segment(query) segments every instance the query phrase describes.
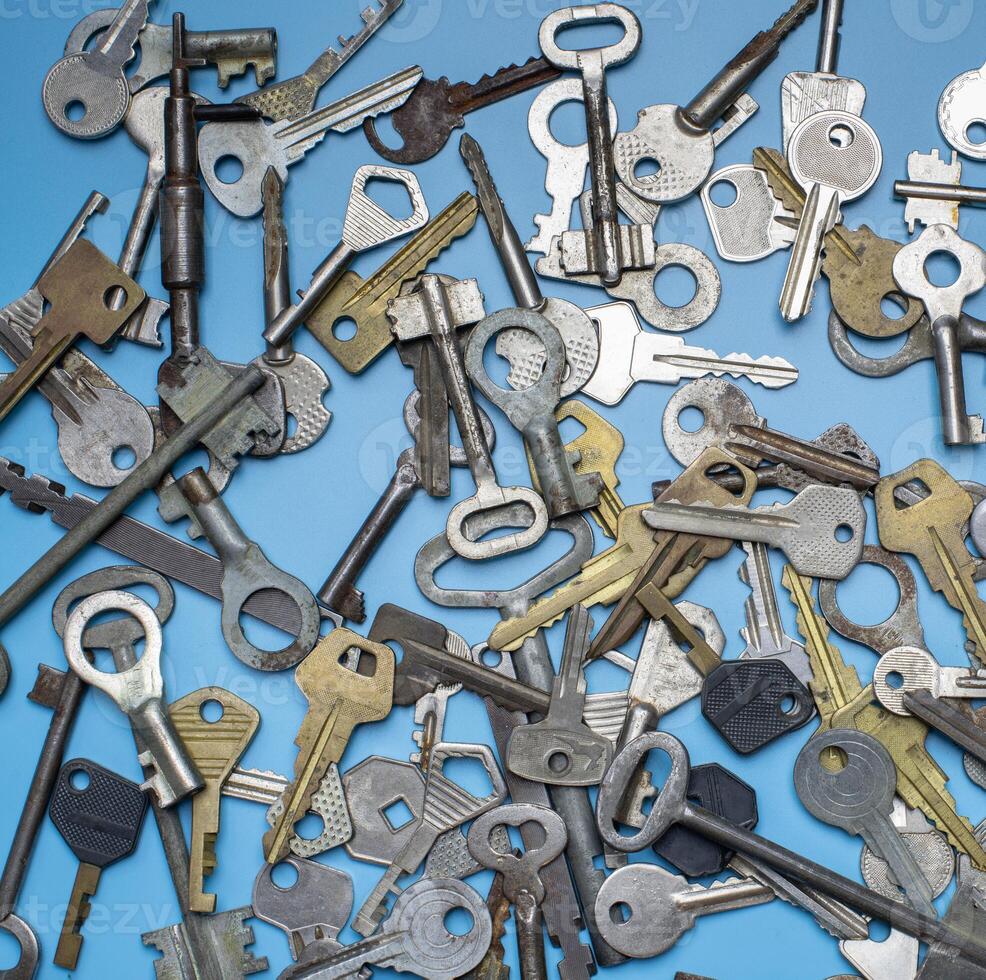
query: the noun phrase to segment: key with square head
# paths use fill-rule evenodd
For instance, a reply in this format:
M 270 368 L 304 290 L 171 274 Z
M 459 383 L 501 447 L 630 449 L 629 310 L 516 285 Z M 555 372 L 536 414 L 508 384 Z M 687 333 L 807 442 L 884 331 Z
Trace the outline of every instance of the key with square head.
M 874 130 L 860 118 L 844 111 L 831 110 L 815 114 L 806 119 L 791 136 L 787 157 L 792 176 L 806 191 L 806 199 L 780 299 L 781 314 L 787 322 L 797 322 L 811 310 L 815 284 L 819 274 L 826 235 L 839 223 L 842 204 L 859 198 L 874 185 L 882 166 L 882 147 Z
M 79 861 L 79 865 L 54 957 L 55 964 L 70 971 L 76 968 L 83 941 L 81 931 L 90 911 L 89 898 L 94 896 L 103 870 L 131 853 L 136 845 L 147 808 L 147 798 L 138 785 L 86 759 L 74 759 L 64 764 L 59 773 L 51 798 L 50 811 L 52 821 Z
M 538 871 L 564 852 L 568 836 L 564 820 L 552 810 L 531 804 L 514 803 L 488 811 L 473 822 L 467 838 L 470 853 L 481 865 L 502 874 L 504 895 L 514 905 L 519 953 L 522 976 L 531 980 L 546 980 L 548 975 L 544 955 L 541 904 L 545 898 L 545 888 Z M 493 846 L 491 834 L 499 825 L 518 828 L 525 824 L 533 824 L 541 828 L 545 840 L 539 847 L 525 848 L 523 854 L 502 853 Z
M 0 385 L 0 421 L 4 418 L 79 337 L 84 336 L 97 344 L 107 343 L 146 299 L 144 290 L 89 241 L 80 238 L 38 279 L 37 288 L 50 306 L 34 328 L 32 351 Z M 122 288 L 126 297 L 122 306 L 114 310 L 110 295 Z
M 42 102 L 49 119 L 64 134 L 78 138 L 91 139 L 107 135 L 122 122 L 130 106 L 131 92 L 123 69 L 135 56 L 134 47 L 148 17 L 150 0 L 125 0 L 105 32 L 90 50 L 67 55 L 53 65 L 45 77 L 42 90 Z M 74 107 L 80 103 L 83 113 L 75 118 Z
M 918 560 L 931 587 L 962 615 L 970 651 L 982 663 L 986 663 L 986 607 L 976 590 L 973 578 L 974 560 L 965 543 L 965 526 L 973 511 L 973 498 L 938 463 L 926 458 L 917 462 L 910 467 L 881 481 L 874 492 L 880 543 L 891 551 L 912 553 Z M 920 480 L 930 491 L 927 497 L 903 507 L 896 497 L 896 489 L 914 480 Z
M 199 160 L 203 178 L 218 201 L 230 212 L 241 217 L 251 217 L 262 209 L 262 182 L 269 168 L 273 167 L 284 182 L 288 182 L 288 167 L 303 159 L 307 151 L 320 144 L 329 131 L 345 133 L 358 126 L 367 116 L 386 111 L 406 99 L 421 74 L 420 68 L 412 67 L 395 73 L 295 120 L 267 123 L 260 119 L 237 122 L 206 123 L 198 132 Z M 239 160 L 243 171 L 235 181 L 225 182 L 218 175 L 219 162 L 229 157 Z
M 755 359 L 744 353 L 732 353 L 723 358 L 710 350 L 686 345 L 683 337 L 643 330 L 633 309 L 628 303 L 618 302 L 589 309 L 599 331 L 599 359 L 594 371 L 582 388 L 584 394 L 607 405 L 618 405 L 636 382 L 645 381 L 674 385 L 682 379 L 726 374 L 747 379 L 771 389 L 784 387 L 795 382 L 799 375 L 798 369 L 783 358 L 767 356 Z
M 705 181 L 713 165 L 716 146 L 750 118 L 759 106 L 743 92 L 776 58 L 782 41 L 802 23 L 817 5 L 817 0 L 796 0 L 768 31 L 759 33 L 684 107 L 666 104 L 649 106 L 639 112 L 636 126 L 630 132 L 617 134 L 614 150 L 618 176 L 633 192 L 649 201 L 669 203 L 680 200 L 695 192 Z M 648 161 L 660 164 L 657 172 L 639 176 L 636 172 L 640 164 Z M 718 120 L 724 120 L 717 129 L 713 129 Z
M 273 827 L 264 834 L 265 858 L 268 864 L 275 864 L 287 854 L 294 824 L 308 812 L 311 800 L 329 765 L 340 761 L 351 734 L 357 725 L 380 720 L 388 715 L 392 705 L 395 658 L 392 650 L 384 644 L 373 643 L 346 629 L 338 628 L 321 639 L 312 652 L 296 669 L 295 681 L 308 702 L 308 709 L 294 742 L 299 750 L 294 769 L 294 777 L 285 797 L 285 804 Z M 339 661 L 352 646 L 358 649 L 362 666 L 364 661 L 373 665 L 373 675 L 355 672 Z
M 222 787 L 252 739 L 260 723 L 260 714 L 257 709 L 231 692 L 212 685 L 190 693 L 168 706 L 171 719 L 191 758 L 205 781 L 205 787 L 193 797 L 189 878 L 189 907 L 196 912 L 214 912 L 217 896 L 204 892 L 204 878 L 212 874 L 218 863 L 215 846 L 220 826 L 220 800 Z

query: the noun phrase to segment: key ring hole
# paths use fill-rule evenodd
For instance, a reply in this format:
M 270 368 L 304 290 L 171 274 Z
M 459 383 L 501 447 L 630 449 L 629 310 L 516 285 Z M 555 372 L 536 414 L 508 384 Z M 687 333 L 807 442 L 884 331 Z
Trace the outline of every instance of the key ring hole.
M 702 430 L 706 424 L 706 417 L 704 412 L 700 408 L 693 406 L 687 406 L 678 414 L 678 424 L 682 431 L 690 433 L 696 433 Z
M 317 813 L 310 811 L 294 825 L 293 830 L 296 836 L 304 840 L 309 842 L 318 840 L 325 831 L 326 827 L 324 819 Z
M 102 303 L 107 310 L 114 310 L 115 303 L 119 303 L 119 308 L 122 309 L 128 303 L 128 295 L 126 289 L 121 286 L 112 286 L 104 291 L 102 298 Z
M 709 188 L 709 198 L 716 207 L 722 209 L 727 209 L 731 207 L 736 203 L 738 196 L 738 190 L 736 184 L 731 180 L 724 178 L 714 182 Z
M 966 127 L 965 138 L 970 144 L 978 146 L 986 144 L 986 121 L 980 120 L 975 120 Z
M 851 542 L 855 536 L 855 530 L 849 524 L 840 524 L 835 528 L 834 535 L 837 542 L 844 543 Z
M 288 651 L 296 643 L 297 631 L 301 630 L 303 613 L 302 608 L 291 593 L 274 587 L 268 587 L 254 592 L 246 596 L 241 604 L 238 619 L 240 631 L 248 644 L 263 653 L 276 654 Z M 270 595 L 276 592 L 287 597 L 297 611 L 297 620 L 293 627 L 296 632 L 287 644 L 283 643 L 284 630 L 252 617 L 244 608 L 254 596 L 265 594 Z
M 634 166 L 633 174 L 635 179 L 642 182 L 647 182 L 655 180 L 663 170 L 663 166 L 657 158 L 646 156 L 637 160 Z
M 471 912 L 466 907 L 457 907 L 446 912 L 443 918 L 443 924 L 447 932 L 452 936 L 461 937 L 469 935 L 475 927 L 475 920 Z
M 905 679 L 903 675 L 898 671 L 891 671 L 886 674 L 884 679 L 887 686 L 894 690 L 900 690 L 904 687 Z
M 68 778 L 69 786 L 75 791 L 81 793 L 86 791 L 91 786 L 91 778 L 88 772 L 82 768 L 76 768 L 70 774 Z
M 685 265 L 676 263 L 668 263 L 659 270 L 653 281 L 653 289 L 658 300 L 664 305 L 673 309 L 679 309 L 689 306 L 695 299 L 699 289 L 698 279 L 693 271 Z
M 633 916 L 633 911 L 631 906 L 622 900 L 611 904 L 609 911 L 610 920 L 616 924 L 626 924 L 630 922 Z
M 568 147 L 579 147 L 585 144 L 587 140 L 585 125 L 585 115 L 584 106 L 581 99 L 570 99 L 557 104 L 549 114 L 547 125 L 548 131 L 553 140 L 559 144 Z
M 88 109 L 85 103 L 79 99 L 73 99 L 64 106 L 63 112 L 66 120 L 70 122 L 77 123 L 82 122 L 88 113 Z
M 547 759 L 547 764 L 550 771 L 556 775 L 562 775 L 570 770 L 572 763 L 571 757 L 566 753 L 559 750 L 551 753 Z
M 358 326 L 355 320 L 346 316 L 342 316 L 333 323 L 331 330 L 334 339 L 341 343 L 346 343 L 354 339 L 358 331 Z
M 823 770 L 832 774 L 838 774 L 845 770 L 849 764 L 849 759 L 847 753 L 840 746 L 831 745 L 822 749 L 818 757 L 819 763 Z
M 290 891 L 297 885 L 299 878 L 299 874 L 296 868 L 290 862 L 280 862 L 271 869 L 270 875 L 270 879 L 275 888 L 281 891 Z
M 137 455 L 135 449 L 127 443 L 114 448 L 111 455 L 111 459 L 113 466 L 120 470 L 129 470 L 133 468 L 137 461 Z
M 958 258 L 951 252 L 939 249 L 930 253 L 924 263 L 924 273 L 929 283 L 940 288 L 948 288 L 957 282 L 962 272 L 962 265 Z
M 799 709 L 799 703 L 797 698 L 792 694 L 787 694 L 782 697 L 778 703 L 778 709 L 781 714 L 787 716 L 792 716 L 797 714 Z
M 226 153 L 216 160 L 213 170 L 215 175 L 220 182 L 227 185 L 234 185 L 242 179 L 245 171 L 245 166 L 242 160 L 234 154 Z
M 856 137 L 852 129 L 849 126 L 839 123 L 832 126 L 828 132 L 828 139 L 832 146 L 838 149 L 846 150 L 854 144 Z
M 900 586 L 895 575 L 887 568 L 874 562 L 861 561 L 847 578 L 836 584 L 836 605 L 843 616 L 854 626 L 866 628 L 879 626 L 889 621 L 898 611 L 901 599 Z M 845 583 L 852 583 L 844 588 Z
M 209 724 L 215 724 L 222 720 L 225 712 L 225 709 L 221 702 L 215 699 L 208 699 L 201 704 L 199 708 L 199 713 L 202 720 Z
M 363 188 L 363 193 L 375 204 L 396 220 L 404 221 L 410 218 L 414 211 L 414 203 L 406 184 L 400 180 L 379 175 L 368 177 Z
M 898 292 L 889 292 L 880 300 L 881 312 L 885 318 L 893 320 L 900 320 L 907 314 L 909 307 L 908 299 Z

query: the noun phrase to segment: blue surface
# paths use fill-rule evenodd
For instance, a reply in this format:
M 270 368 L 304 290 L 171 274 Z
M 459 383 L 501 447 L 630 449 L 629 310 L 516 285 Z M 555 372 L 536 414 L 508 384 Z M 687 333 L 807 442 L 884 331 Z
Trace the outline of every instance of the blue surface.
M 53 129 L 40 107 L 40 84 L 75 22 L 98 5 L 87 0 L 0 0 L 0 50 L 4 56 L 5 192 L 0 198 L 4 246 L 3 302 L 22 294 L 90 190 L 97 187 L 113 199 L 110 217 L 91 222 L 93 239 L 113 255 L 119 249 L 146 164 L 123 131 L 93 143 L 74 142 Z M 715 316 L 686 339 L 721 352 L 783 355 L 802 368 L 799 383 L 775 394 L 745 384 L 761 414 L 781 430 L 812 438 L 835 422 L 850 421 L 878 454 L 887 474 L 925 455 L 940 459 L 957 478 L 986 479 L 983 451 L 943 449 L 931 361 L 891 379 L 867 381 L 838 365 L 826 342 L 827 286 L 821 285 L 813 314 L 797 326 L 783 325 L 776 308 L 787 255 L 748 266 L 721 264 L 724 296 Z M 297 347 L 324 365 L 334 384 L 326 402 L 335 415 L 324 441 L 299 456 L 244 462 L 226 497 L 245 530 L 258 539 L 271 558 L 317 588 L 385 484 L 397 454 L 408 443 L 400 412 L 412 378 L 391 351 L 360 377 L 350 377 L 302 330 Z M 847 223 L 904 239 L 903 203 L 892 198 L 892 181 L 906 176 L 906 153 L 944 146 L 936 126 L 937 97 L 952 76 L 982 63 L 986 5 L 967 0 L 883 0 L 848 3 L 840 69 L 865 81 L 869 94 L 866 115 L 884 141 L 885 170 L 870 195 L 846 208 Z M 407 0 L 407 10 L 331 81 L 321 103 L 416 61 L 429 77 L 470 79 L 536 53 L 540 17 L 562 4 L 531 0 Z M 757 30 L 774 21 L 782 0 L 638 0 L 645 40 L 635 60 L 611 74 L 610 89 L 626 129 L 642 105 L 686 101 Z M 671 977 L 677 968 L 730 980 L 815 980 L 850 971 L 833 940 L 806 915 L 778 902 L 704 920 L 660 960 L 626 964 L 621 975 Z M 165 634 L 165 677 L 171 699 L 208 684 L 226 686 L 258 706 L 264 721 L 242 764 L 289 772 L 304 704 L 289 675 L 253 673 L 230 655 L 221 638 L 217 603 L 179 585 L 177 608 Z M 176 921 L 178 912 L 153 821 L 147 823 L 135 856 L 107 871 L 94 901 L 77 977 L 149 977 L 154 954 L 141 945 L 140 933 Z M 735 755 L 707 725 L 693 701 L 661 725 L 685 740 L 695 762 L 720 761 L 758 789 L 761 832 L 856 877 L 860 842 L 813 820 L 796 800 L 790 773 L 810 727 L 746 759 Z M 26 701 L 37 661 L 65 666 L 49 613 L 57 592 L 76 576 L 120 559 L 93 546 L 2 631 L 15 671 L 0 714 L 5 805 L 0 810 L 0 848 L 11 838 L 50 713 Z M 203 341 L 224 358 L 245 361 L 261 352 L 261 222 L 236 220 L 207 198 L 208 284 L 202 298 Z M 331 137 L 292 170 L 286 200 L 294 284 L 300 287 L 337 239 L 353 170 L 375 158 L 359 132 Z M 422 543 L 443 528 L 450 504 L 473 493 L 468 472 L 459 470 L 448 501 L 417 496 L 360 581 L 371 616 L 387 600 L 439 619 L 475 643 L 498 621 L 494 611 L 442 610 L 425 601 L 412 580 L 412 557 Z M 189 7 L 189 28 L 275 25 L 280 38 L 280 78 L 306 66 L 323 42 L 358 28 L 358 3 L 244 1 Z M 471 116 L 468 130 L 482 142 L 503 197 L 523 238 L 534 231 L 530 216 L 547 208 L 543 159 L 529 142 L 525 121 L 532 96 L 524 95 Z M 620 493 L 628 503 L 646 500 L 651 482 L 679 472 L 662 444 L 659 421 L 672 388 L 640 384 L 617 408 L 603 411 L 625 434 Z M 43 946 L 42 979 L 64 975 L 50 961 L 76 866 L 68 848 L 46 819 L 17 910 L 37 928 Z M 218 870 L 208 883 L 223 909 L 247 904 L 262 855 L 263 809 L 251 803 L 223 800 Z M 779 83 L 786 72 L 814 64 L 817 16 L 786 43 L 777 62 L 751 87 L 762 111 L 719 152 L 717 165 L 749 160 L 753 147 L 780 143 Z M 35 393 L 3 425 L 0 454 L 92 496 L 59 463 L 48 404 Z M 140 775 L 124 718 L 99 694 L 86 697 L 66 757 L 87 756 L 134 779 Z M 727 636 L 727 657 L 737 655 L 745 589 L 736 576 L 742 552 L 735 550 L 701 574 L 686 598 L 714 607 Z M 9 583 L 62 534 L 44 517 L 30 516 L 3 502 L 0 583 Z M 478 276 L 490 311 L 512 303 L 508 287 L 483 227 L 445 254 L 435 268 L 452 276 Z M 961 619 L 919 577 L 919 603 L 930 647 L 943 663 L 963 664 Z M 373 752 L 405 759 L 411 751 L 411 709 L 397 708 L 386 722 L 356 732 L 345 758 L 347 768 Z M 443 581 L 505 585 L 522 581 L 557 555 L 564 542 L 546 542 L 532 552 L 486 567 L 449 569 Z M 454 138 L 438 157 L 416 168 L 433 214 L 470 184 Z M 126 389 L 151 404 L 159 353 L 121 344 L 113 355 L 96 357 Z M 885 574 L 867 567 L 839 590 L 847 613 L 875 622 L 893 607 Z M 690 242 L 716 257 L 700 203 L 694 198 L 662 214 L 659 240 Z M 966 779 L 957 750 L 935 735 L 928 746 L 948 774 L 959 811 L 976 823 L 984 816 L 982 791 Z M 481 702 L 465 692 L 451 702 L 446 733 L 456 741 L 492 741 Z M 521 443 L 502 415 L 490 409 L 500 434 L 495 460 L 503 484 L 527 481 Z M 276 972 L 290 962 L 284 935 L 255 920 L 256 946 Z M 352 861 L 341 848 L 322 859 L 353 874 L 358 905 L 383 869 Z M 603 293 L 546 280 L 544 290 L 590 305 L 607 300 Z M 984 410 L 980 360 L 965 358 L 971 412 Z M 874 662 L 872 652 L 839 639 L 844 655 L 868 678 Z M 589 676 L 593 691 L 623 686 L 616 668 L 594 667 Z M 156 242 L 145 261 L 143 283 L 161 296 Z M 965 208 L 962 233 L 982 242 L 984 218 Z M 558 127 L 578 141 L 578 108 L 561 111 Z M 213 71 L 196 73 L 196 90 L 220 99 Z M 130 512 L 157 525 L 154 501 L 148 495 Z M 354 268 L 368 274 L 386 256 L 384 250 L 358 259 Z M 983 166 L 964 161 L 966 184 L 986 183 Z M 671 275 L 666 298 L 686 300 L 685 283 Z M 0 967 L 13 962 L 13 943 L 0 934 Z M 176 5 L 158 3 L 153 18 L 166 23 Z M 237 79 L 225 98 L 252 89 L 252 79 Z M 781 590 L 781 613 L 793 631 L 792 607 Z M 517 976 L 512 923 L 505 944 Z M 564 626 L 548 633 L 557 658 Z M 967 310 L 983 315 L 982 295 Z M 624 648 L 635 655 L 639 636 Z

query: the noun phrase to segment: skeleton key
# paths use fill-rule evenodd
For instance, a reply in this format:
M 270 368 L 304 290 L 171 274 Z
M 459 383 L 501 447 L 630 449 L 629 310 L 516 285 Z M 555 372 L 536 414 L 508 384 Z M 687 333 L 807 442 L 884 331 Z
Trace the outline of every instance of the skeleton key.
M 716 146 L 750 118 L 759 106 L 743 90 L 776 59 L 782 41 L 800 25 L 817 5 L 817 0 L 796 0 L 768 31 L 759 33 L 684 107 L 666 104 L 646 107 L 638 113 L 637 125 L 630 132 L 617 135 L 614 148 L 617 172 L 621 180 L 638 195 L 650 201 L 670 203 L 687 197 L 703 184 L 713 165 Z M 658 172 L 638 177 L 636 172 L 640 163 L 653 160 L 660 164 Z M 719 119 L 725 120 L 714 133 L 713 127 Z
M 54 958 L 55 965 L 71 970 L 76 968 L 83 941 L 80 931 L 90 911 L 88 899 L 94 895 L 103 870 L 131 853 L 136 845 L 147 808 L 147 798 L 138 785 L 86 759 L 76 759 L 66 763 L 61 769 L 51 797 L 50 812 L 52 821 L 80 862 L 61 930 Z
M 299 750 L 294 769 L 294 778 L 285 796 L 285 804 L 274 825 L 264 836 L 265 857 L 268 864 L 275 864 L 287 854 L 294 825 L 309 810 L 312 797 L 330 764 L 339 762 L 352 732 L 357 725 L 386 718 L 392 705 L 395 658 L 392 650 L 384 644 L 373 643 L 346 629 L 338 628 L 323 638 L 295 671 L 295 680 L 310 705 L 294 742 Z M 374 673 L 368 676 L 349 669 L 339 660 L 352 646 L 374 665 Z
M 471 971 L 463 976 L 463 980 L 509 980 L 510 970 L 505 964 L 506 952 L 502 941 L 506 933 L 505 924 L 510 915 L 511 903 L 504 895 L 503 876 L 498 872 L 494 874 L 487 898 L 487 909 L 490 915 L 492 924 L 492 936 L 489 949 L 481 962 Z
M 952 151 L 951 162 L 942 159 L 939 148 L 935 147 L 927 155 L 915 150 L 908 155 L 908 181 L 894 181 L 894 196 L 906 200 L 905 218 L 911 235 L 919 222 L 926 227 L 938 224 L 947 224 L 957 231 L 959 227 L 959 207 L 961 203 L 982 203 L 982 193 L 971 194 L 975 189 L 961 187 L 962 165 L 955 150 Z M 967 194 L 980 200 L 963 200 Z
M 907 469 L 881 480 L 874 494 L 880 543 L 891 551 L 911 553 L 917 558 L 932 588 L 941 594 L 952 607 L 961 613 L 971 652 L 981 664 L 986 662 L 986 607 L 976 590 L 973 578 L 974 561 L 965 544 L 965 526 L 973 510 L 973 498 L 936 462 L 926 459 L 917 462 Z M 909 506 L 901 506 L 895 495 L 896 489 L 913 480 L 919 480 L 931 490 L 928 496 Z
M 420 163 L 435 156 L 446 144 L 452 132 L 465 124 L 464 115 L 555 79 L 561 74 L 560 69 L 550 64 L 543 58 L 532 58 L 523 64 L 499 68 L 493 75 L 485 75 L 475 83 L 462 82 L 452 85 L 444 75 L 436 81 L 425 79 L 419 81 L 409 99 L 390 115 L 393 128 L 402 138 L 401 146 L 392 148 L 383 143 L 376 130 L 374 120 L 369 118 L 363 122 L 364 132 L 372 148 L 387 161 L 404 165 Z
M 475 223 L 478 212 L 478 202 L 472 194 L 463 192 L 403 245 L 373 275 L 364 278 L 352 270 L 346 271 L 324 298 L 308 316 L 305 325 L 323 347 L 350 373 L 359 374 L 394 342 L 386 312 L 388 303 L 399 295 L 402 284 L 415 278 L 454 241 L 468 233 Z M 347 340 L 336 334 L 337 325 L 344 320 L 351 320 L 355 327 L 355 333 Z
M 550 706 L 543 720 L 514 728 L 510 738 L 505 764 L 514 774 L 530 780 L 554 785 L 587 786 L 598 784 L 612 757 L 612 745 L 608 739 L 592 732 L 582 720 L 586 689 L 583 665 L 593 623 L 585 607 L 577 604 L 569 615 L 561 664 L 552 692 Z
M 0 385 L 0 419 L 1 421 L 81 335 L 98 344 L 107 343 L 145 299 L 144 290 L 87 240 L 79 239 L 38 279 L 37 290 L 51 304 L 48 312 L 42 316 L 34 330 L 32 351 Z M 108 308 L 107 297 L 113 288 L 122 288 L 127 296 L 124 305 L 116 310 Z
M 308 150 L 320 144 L 329 131 L 346 132 L 358 126 L 366 116 L 386 111 L 405 100 L 421 74 L 421 69 L 414 67 L 396 73 L 298 119 L 269 124 L 262 121 L 207 123 L 198 132 L 199 161 L 203 177 L 213 194 L 226 209 L 239 217 L 251 217 L 262 209 L 262 182 L 269 168 L 273 167 L 284 182 L 288 181 L 288 167 L 302 159 Z M 242 174 L 234 182 L 225 182 L 218 175 L 216 168 L 220 160 L 231 156 L 242 164 Z
M 260 713 L 250 704 L 232 693 L 217 686 L 211 686 L 190 693 L 168 706 L 171 719 L 191 758 L 205 781 L 205 787 L 193 797 L 189 878 L 189 906 L 192 911 L 210 913 L 215 910 L 216 895 L 203 892 L 204 877 L 211 875 L 218 863 L 215 848 L 219 830 L 221 788 L 254 736 L 260 721 Z M 221 713 L 214 721 L 209 713 L 218 704 Z
M 312 111 L 321 88 L 403 4 L 404 0 L 373 0 L 361 13 L 364 27 L 356 34 L 347 39 L 340 35 L 338 39 L 342 52 L 337 52 L 330 46 L 301 74 L 240 97 L 236 101 L 250 105 L 272 122 L 295 121 Z M 258 85 L 264 84 L 259 78 Z
M 861 119 L 847 112 L 833 110 L 812 115 L 803 122 L 791 137 L 787 155 L 792 177 L 806 190 L 806 199 L 780 299 L 780 310 L 786 322 L 797 322 L 811 310 L 815 283 L 819 274 L 826 235 L 839 223 L 842 204 L 860 197 L 874 185 L 882 166 L 882 147 L 874 130 Z
M 127 0 L 116 13 L 110 25 L 91 50 L 65 56 L 50 69 L 43 82 L 42 101 L 49 119 L 64 134 L 78 138 L 91 139 L 107 135 L 122 122 L 130 106 L 131 92 L 123 69 L 135 55 L 134 47 L 148 17 L 150 0 Z M 83 112 L 74 119 L 73 107 L 80 103 Z

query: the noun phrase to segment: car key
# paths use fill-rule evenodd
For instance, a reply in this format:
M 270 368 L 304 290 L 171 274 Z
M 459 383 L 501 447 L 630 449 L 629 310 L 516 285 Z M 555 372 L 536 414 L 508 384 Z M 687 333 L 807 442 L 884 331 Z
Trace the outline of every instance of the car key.
M 136 845 L 147 808 L 147 798 L 138 785 L 86 759 L 74 759 L 62 765 L 53 792 L 50 807 L 51 820 L 80 862 L 54 956 L 55 964 L 65 969 L 76 970 L 83 939 L 80 931 L 90 911 L 89 898 L 94 896 L 103 870 L 131 853 Z
M 804 121 L 792 135 L 787 153 L 792 176 L 806 191 L 806 199 L 780 299 L 780 310 L 786 322 L 797 322 L 811 310 L 815 283 L 819 275 L 825 237 L 839 221 L 842 204 L 860 197 L 874 185 L 882 166 L 882 147 L 874 130 L 861 119 L 847 112 L 832 110 L 812 115 Z

